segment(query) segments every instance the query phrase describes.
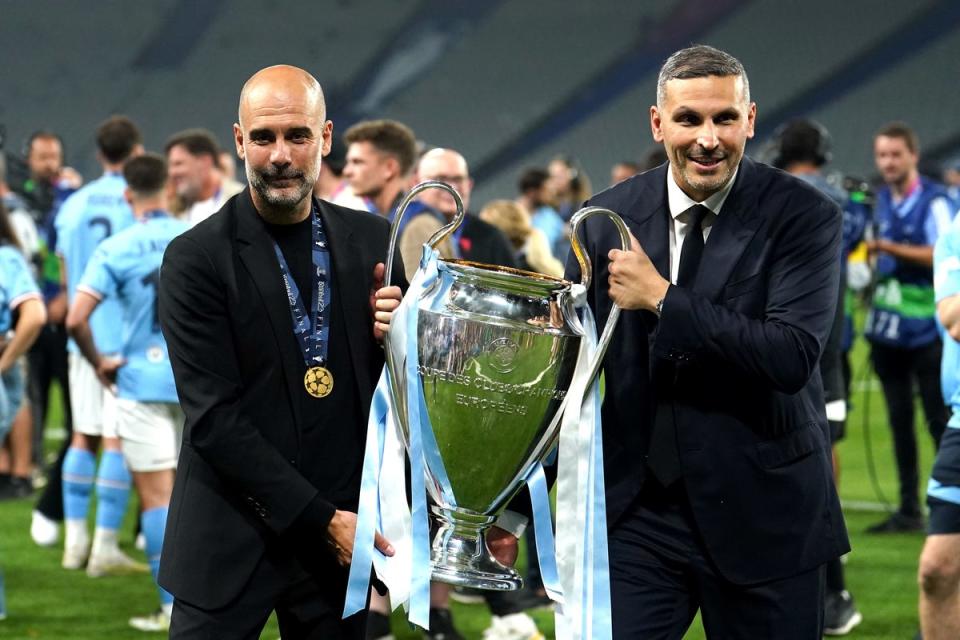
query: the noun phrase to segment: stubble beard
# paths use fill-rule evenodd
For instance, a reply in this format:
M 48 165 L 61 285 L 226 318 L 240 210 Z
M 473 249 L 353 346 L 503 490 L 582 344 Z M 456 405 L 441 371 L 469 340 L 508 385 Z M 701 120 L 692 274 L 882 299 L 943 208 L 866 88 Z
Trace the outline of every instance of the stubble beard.
M 714 176 L 701 176 L 696 174 L 695 163 L 689 159 L 685 159 L 684 165 L 680 173 L 682 182 L 693 192 L 703 195 L 703 200 L 721 190 L 727 183 L 733 174 L 733 170 L 731 166 L 725 163 L 719 169 L 719 174 Z
M 896 192 L 901 193 L 905 191 L 909 185 L 909 180 L 912 173 L 908 170 L 903 171 L 891 172 L 889 179 L 885 179 L 886 184 L 890 186 Z
M 292 214 L 296 213 L 302 202 L 312 194 L 316 178 L 310 181 L 303 171 L 259 171 L 247 167 L 247 177 L 251 187 L 255 191 L 266 210 L 259 212 L 268 220 L 282 222 Z M 299 187 L 292 193 L 280 193 L 270 185 L 269 178 L 276 178 L 281 176 L 286 179 L 299 181 Z
M 702 151 L 696 155 L 709 157 L 722 153 L 722 157 L 714 175 L 700 175 L 697 171 L 697 163 L 688 155 L 689 149 L 681 150 L 677 148 L 675 160 L 680 170 L 678 184 L 687 187 L 693 192 L 701 195 L 703 200 L 719 191 L 726 185 L 733 175 L 736 165 L 740 162 L 738 157 L 736 163 L 731 162 L 732 158 L 730 151 L 706 152 Z

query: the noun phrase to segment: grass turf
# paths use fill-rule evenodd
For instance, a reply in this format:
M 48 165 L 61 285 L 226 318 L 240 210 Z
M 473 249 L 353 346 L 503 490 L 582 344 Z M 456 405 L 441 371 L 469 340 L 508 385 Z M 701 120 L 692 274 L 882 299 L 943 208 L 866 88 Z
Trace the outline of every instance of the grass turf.
M 923 540 L 922 535 L 865 535 L 864 529 L 884 516 L 865 503 L 879 503 L 869 472 L 868 442 L 876 465 L 881 492 L 891 500 L 898 494 L 885 412 L 877 381 L 862 376 L 864 358 L 861 346 L 854 354 L 857 379 L 847 437 L 839 446 L 842 466 L 840 493 L 847 506 L 846 515 L 853 546 L 846 568 L 847 583 L 865 619 L 849 636 L 858 640 L 879 640 L 911 638 L 917 629 L 917 590 L 915 576 L 917 560 Z M 60 548 L 43 549 L 34 545 L 28 535 L 32 500 L 0 502 L 0 562 L 6 578 L 8 620 L 0 621 L 0 638 L 27 639 L 37 638 L 90 640 L 162 637 L 135 631 L 126 626 L 128 617 L 147 613 L 156 608 L 156 593 L 145 575 L 91 579 L 83 573 L 60 569 Z M 451 603 L 456 624 L 466 638 L 480 638 L 490 619 L 485 606 Z M 921 479 L 927 476 L 933 455 L 931 442 L 918 418 L 917 432 L 921 454 Z M 121 531 L 121 545 L 137 558 L 143 555 L 132 549 L 133 521 L 132 508 Z M 395 615 L 393 627 L 396 637 L 403 640 L 422 637 Z M 533 613 L 544 634 L 551 638 L 553 624 L 549 611 Z M 280 636 L 272 619 L 261 638 L 273 640 Z M 705 637 L 697 620 L 686 637 L 691 640 Z M 57 427 L 59 412 L 54 406 L 50 424 Z M 51 440 L 48 444 L 53 449 L 60 443 Z

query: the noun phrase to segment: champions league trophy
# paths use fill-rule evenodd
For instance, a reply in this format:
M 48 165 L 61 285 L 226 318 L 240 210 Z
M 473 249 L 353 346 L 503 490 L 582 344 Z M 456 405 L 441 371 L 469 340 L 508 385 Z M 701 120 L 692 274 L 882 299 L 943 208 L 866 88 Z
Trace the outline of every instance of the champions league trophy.
M 420 295 L 415 304 L 416 321 L 415 354 L 410 354 L 411 337 L 391 329 L 385 343 L 394 404 L 405 446 L 411 454 L 411 430 L 421 426 L 409 424 L 408 407 L 413 402 L 425 408 L 421 437 L 427 490 L 432 499 L 431 514 L 439 528 L 432 542 L 432 579 L 457 585 L 490 590 L 516 590 L 523 584 L 516 571 L 497 562 L 487 548 L 483 535 L 521 487 L 532 467 L 545 458 L 557 442 L 564 407 L 579 412 L 582 398 L 567 394 L 578 367 L 585 367 L 590 381 L 595 377 L 617 321 L 620 308 L 613 306 L 592 362 L 578 362 L 583 331 L 575 310 L 575 295 L 582 299 L 591 277 L 591 263 L 577 235 L 578 226 L 592 216 L 605 215 L 618 227 L 624 251 L 630 248 L 629 233 L 617 213 L 592 206 L 578 212 L 572 219 L 572 246 L 582 270 L 580 285 L 536 273 L 454 259 L 436 259 L 433 277 L 425 287 L 416 286 L 424 270 L 418 271 L 407 295 Z M 449 192 L 458 206 L 455 219 L 432 235 L 427 245 L 434 249 L 463 223 L 464 211 L 458 192 L 442 182 L 431 181 L 415 186 L 400 205 L 392 226 L 385 282 L 389 286 L 400 221 L 415 196 L 426 189 L 439 188 Z M 416 356 L 420 386 L 408 386 L 409 357 Z M 422 400 L 407 393 L 412 387 L 422 391 Z

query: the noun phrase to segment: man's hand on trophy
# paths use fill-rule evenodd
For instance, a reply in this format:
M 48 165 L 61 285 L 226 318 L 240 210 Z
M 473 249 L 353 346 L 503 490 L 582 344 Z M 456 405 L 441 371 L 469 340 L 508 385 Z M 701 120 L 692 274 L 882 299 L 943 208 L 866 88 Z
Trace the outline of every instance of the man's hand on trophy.
M 504 530 L 496 526 L 492 526 L 488 531 L 486 535 L 487 546 L 490 552 L 498 562 L 505 566 L 513 566 L 517 560 L 518 554 L 518 538 L 511 533 Z
M 402 292 L 399 286 L 383 287 L 385 268 L 384 263 L 378 263 L 374 270 L 374 285 L 371 297 L 371 306 L 374 316 L 374 337 L 381 343 L 388 331 L 393 312 L 399 305 L 402 298 Z
M 357 515 L 352 512 L 337 510 L 327 527 L 328 543 L 338 563 L 342 566 L 348 566 L 352 559 L 357 520 Z M 377 531 L 374 542 L 375 547 L 386 556 L 394 556 L 394 546 Z
M 661 276 L 636 239 L 631 235 L 631 251 L 624 251 L 616 249 L 609 250 L 608 257 L 610 261 L 608 269 L 609 293 L 610 297 L 617 305 L 626 310 L 642 309 L 652 311 L 656 311 L 658 302 L 665 297 L 670 282 Z

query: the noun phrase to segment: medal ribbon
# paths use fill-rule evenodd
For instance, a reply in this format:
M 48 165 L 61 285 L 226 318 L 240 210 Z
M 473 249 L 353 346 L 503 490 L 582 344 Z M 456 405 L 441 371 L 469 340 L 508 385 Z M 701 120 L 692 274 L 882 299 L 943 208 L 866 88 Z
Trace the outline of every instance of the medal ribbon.
M 307 367 L 321 365 L 326 361 L 329 343 L 330 305 L 332 294 L 331 285 L 330 260 L 326 236 L 320 221 L 319 213 L 314 208 L 311 212 L 312 224 L 312 244 L 311 257 L 313 266 L 312 281 L 315 291 L 312 302 L 310 315 L 308 316 L 300 293 L 278 243 L 274 239 L 273 243 L 283 279 L 291 312 L 294 332 L 301 349 Z

